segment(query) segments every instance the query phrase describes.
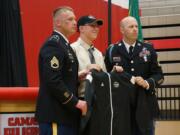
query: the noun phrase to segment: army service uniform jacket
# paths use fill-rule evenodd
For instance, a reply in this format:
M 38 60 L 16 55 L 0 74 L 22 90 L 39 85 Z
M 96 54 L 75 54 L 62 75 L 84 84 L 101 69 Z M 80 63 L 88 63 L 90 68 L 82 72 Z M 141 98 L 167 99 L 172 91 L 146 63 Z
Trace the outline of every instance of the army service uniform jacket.
M 131 77 L 132 76 L 127 73 L 124 72 L 120 73 L 113 72 L 109 73 L 105 72 L 101 72 L 93 71 L 92 74 L 87 76 L 85 88 L 85 100 L 87 101 L 88 105 L 88 111 L 85 117 L 82 117 L 81 122 L 81 135 L 131 135 L 132 133 L 131 122 L 131 108 L 135 108 L 134 107 L 136 103 L 136 92 L 135 87 L 130 81 Z
M 76 57 L 71 47 L 70 46 L 62 36 L 57 32 L 53 32 L 53 33 L 49 39 L 45 42 L 40 51 L 39 58 L 39 68 L 40 84 L 38 96 L 37 100 L 36 111 L 35 115 L 37 120 L 41 123 L 44 122 L 53 122 L 62 123 L 70 125 L 77 125 L 79 111 L 77 110 L 75 106 L 79 100 L 75 97 L 77 96 L 78 80 L 78 62 Z

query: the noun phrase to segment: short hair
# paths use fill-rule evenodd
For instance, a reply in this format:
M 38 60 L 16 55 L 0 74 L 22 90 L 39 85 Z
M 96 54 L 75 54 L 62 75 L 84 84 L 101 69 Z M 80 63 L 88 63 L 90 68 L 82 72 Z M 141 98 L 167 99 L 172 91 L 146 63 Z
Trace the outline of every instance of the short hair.
M 124 27 L 124 26 L 129 18 L 130 19 L 132 20 L 132 19 L 136 21 L 137 22 L 136 18 L 131 16 L 127 16 L 123 18 L 120 22 L 120 27 Z
M 67 6 L 63 6 L 56 8 L 53 12 L 53 18 L 57 18 L 55 17 L 57 16 L 63 12 L 70 11 L 74 12 L 73 11 L 73 9 L 71 7 Z

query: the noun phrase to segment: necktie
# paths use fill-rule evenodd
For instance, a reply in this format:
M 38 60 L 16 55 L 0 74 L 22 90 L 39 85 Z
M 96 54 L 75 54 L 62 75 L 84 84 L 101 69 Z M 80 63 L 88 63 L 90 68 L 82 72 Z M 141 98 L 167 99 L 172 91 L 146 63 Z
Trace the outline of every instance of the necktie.
M 91 47 L 88 49 L 89 55 L 89 59 L 90 57 L 91 64 L 95 64 L 95 59 L 93 54 L 94 48 L 95 47 Z
M 133 53 L 133 51 L 134 47 L 132 46 L 130 46 L 129 49 L 129 56 L 132 57 Z

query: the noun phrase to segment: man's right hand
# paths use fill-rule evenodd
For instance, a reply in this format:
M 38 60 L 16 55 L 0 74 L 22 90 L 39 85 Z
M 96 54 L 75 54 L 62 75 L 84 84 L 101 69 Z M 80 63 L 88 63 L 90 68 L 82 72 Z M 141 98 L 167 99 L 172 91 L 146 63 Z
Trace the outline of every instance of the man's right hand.
M 85 69 L 78 72 L 78 78 L 80 81 L 85 80 L 85 79 L 88 73 L 89 75 L 90 71 L 87 69 Z
M 85 116 L 87 112 L 87 102 L 82 100 L 78 100 L 78 103 L 76 104 L 76 108 L 80 109 L 82 113 L 83 116 Z

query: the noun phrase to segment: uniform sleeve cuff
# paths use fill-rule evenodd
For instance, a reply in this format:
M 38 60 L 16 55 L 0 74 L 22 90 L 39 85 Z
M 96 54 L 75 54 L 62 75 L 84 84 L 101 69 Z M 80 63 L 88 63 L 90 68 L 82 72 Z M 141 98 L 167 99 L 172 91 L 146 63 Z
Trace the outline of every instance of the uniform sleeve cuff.
M 149 83 L 149 88 L 148 89 L 154 90 L 156 86 L 155 81 L 153 78 L 150 78 L 144 81 L 147 81 L 148 85 Z
M 62 103 L 69 108 L 74 108 L 76 105 L 78 101 L 77 97 L 73 96 L 73 93 L 72 95 L 66 102 Z

